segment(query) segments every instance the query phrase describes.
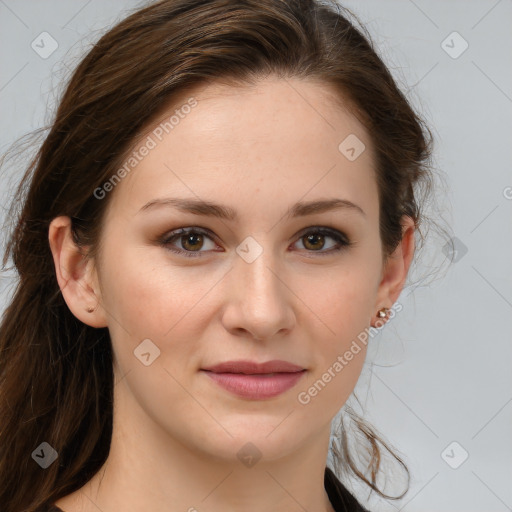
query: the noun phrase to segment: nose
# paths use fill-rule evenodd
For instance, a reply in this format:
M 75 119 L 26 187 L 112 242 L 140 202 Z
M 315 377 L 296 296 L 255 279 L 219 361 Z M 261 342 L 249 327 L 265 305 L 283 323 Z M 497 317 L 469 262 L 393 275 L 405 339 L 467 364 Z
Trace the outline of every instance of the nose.
M 226 302 L 223 312 L 222 321 L 225 328 L 234 335 L 251 337 L 260 341 L 274 338 L 279 335 L 287 334 L 293 329 L 296 319 L 294 308 L 298 300 L 289 287 L 281 264 L 274 259 L 270 251 L 264 251 L 255 260 L 249 263 L 241 257 L 235 257 L 232 269 L 227 275 L 224 281 Z

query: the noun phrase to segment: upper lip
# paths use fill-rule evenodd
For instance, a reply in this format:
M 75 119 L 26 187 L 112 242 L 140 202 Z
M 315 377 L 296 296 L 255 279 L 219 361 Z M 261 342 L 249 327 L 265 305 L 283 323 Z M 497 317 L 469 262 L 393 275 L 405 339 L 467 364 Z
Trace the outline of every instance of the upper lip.
M 254 374 L 283 373 L 290 373 L 304 370 L 304 368 L 286 361 L 280 360 L 273 360 L 262 363 L 246 360 L 234 360 L 224 362 L 208 367 L 201 369 L 217 373 L 231 373 Z

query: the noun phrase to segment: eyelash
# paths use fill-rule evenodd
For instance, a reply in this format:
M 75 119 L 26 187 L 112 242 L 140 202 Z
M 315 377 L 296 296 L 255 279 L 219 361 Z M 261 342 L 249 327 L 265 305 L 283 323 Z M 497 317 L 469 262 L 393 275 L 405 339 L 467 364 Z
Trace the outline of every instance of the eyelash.
M 194 227 L 190 228 L 181 228 L 165 235 L 159 239 L 159 243 L 169 251 L 189 257 L 202 257 L 200 253 L 208 251 L 187 251 L 171 247 L 169 244 L 175 240 L 185 235 L 194 234 L 198 234 L 206 236 L 214 241 L 213 237 L 210 231 L 202 228 Z M 300 239 L 310 234 L 318 234 L 330 237 L 338 243 L 338 247 L 329 249 L 328 251 L 319 251 L 307 250 L 305 251 L 323 256 L 336 253 L 353 245 L 355 243 L 350 241 L 348 237 L 341 232 L 330 228 L 322 227 L 313 227 L 301 233 Z

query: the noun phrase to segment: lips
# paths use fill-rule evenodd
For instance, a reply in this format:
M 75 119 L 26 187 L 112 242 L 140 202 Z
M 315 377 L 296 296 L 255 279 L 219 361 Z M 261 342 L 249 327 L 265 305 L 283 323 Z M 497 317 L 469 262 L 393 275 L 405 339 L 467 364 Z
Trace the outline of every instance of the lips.
M 275 360 L 262 363 L 258 363 L 250 361 L 228 361 L 200 370 L 222 388 L 239 397 L 254 400 L 263 400 L 277 396 L 294 387 L 307 371 L 300 366 L 281 360 Z
M 246 374 L 250 375 L 257 374 L 288 373 L 301 372 L 304 368 L 289 362 L 281 360 L 274 360 L 262 363 L 258 363 L 253 361 L 243 360 L 233 360 L 220 363 L 210 367 L 203 368 L 203 370 L 210 371 L 216 373 L 231 373 Z

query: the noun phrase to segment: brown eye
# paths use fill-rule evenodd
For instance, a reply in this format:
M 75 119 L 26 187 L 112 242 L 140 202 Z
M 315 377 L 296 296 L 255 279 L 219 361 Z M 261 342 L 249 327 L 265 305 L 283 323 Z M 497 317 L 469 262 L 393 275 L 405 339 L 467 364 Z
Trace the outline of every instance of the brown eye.
M 192 234 L 182 235 L 181 238 L 182 247 L 187 250 L 195 251 L 201 248 L 197 246 L 202 246 L 203 242 L 203 234 L 190 233 Z
M 172 252 L 189 257 L 200 257 L 209 250 L 200 250 L 205 248 L 205 243 L 209 241 L 212 245 L 209 249 L 215 249 L 214 235 L 207 230 L 193 227 L 195 228 L 182 228 L 166 235 L 160 239 L 160 244 Z M 302 241 L 304 248 L 308 253 L 312 253 L 320 255 L 331 255 L 353 244 L 344 233 L 330 228 L 319 227 L 310 229 L 302 234 L 297 242 Z M 326 246 L 326 239 L 330 239 L 336 242 Z M 180 243 L 181 247 L 176 247 L 176 243 Z
M 351 245 L 353 244 L 342 232 L 328 228 L 318 228 L 314 229 L 311 229 L 300 237 L 307 252 L 316 252 L 320 255 L 331 254 Z M 325 240 L 329 238 L 337 243 L 327 246 L 327 250 L 321 250 L 325 248 L 326 244 Z
M 308 249 L 316 250 L 318 249 L 322 249 L 325 243 L 324 236 L 324 235 L 315 234 L 311 234 L 303 237 L 305 241 L 304 246 Z
M 173 232 L 163 238 L 159 243 L 171 251 L 189 257 L 201 257 L 203 252 L 207 252 L 201 250 L 205 246 L 205 241 L 210 240 L 212 244 L 211 250 L 215 248 L 215 244 L 211 235 L 206 231 L 200 228 L 183 228 Z M 175 246 L 176 242 L 180 242 L 181 248 Z

